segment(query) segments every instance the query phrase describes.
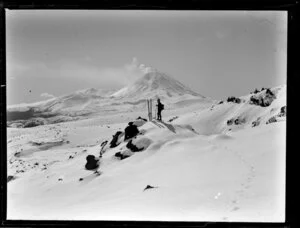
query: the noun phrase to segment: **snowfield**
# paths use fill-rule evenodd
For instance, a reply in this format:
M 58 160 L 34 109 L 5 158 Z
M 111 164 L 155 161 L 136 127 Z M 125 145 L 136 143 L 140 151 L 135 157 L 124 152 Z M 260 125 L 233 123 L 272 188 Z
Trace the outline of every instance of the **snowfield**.
M 271 89 L 273 100 L 265 107 L 250 102 L 252 94 L 240 98 L 241 102 L 224 101 L 220 102 L 208 100 L 203 97 L 198 97 L 195 102 L 180 100 L 181 104 L 163 111 L 163 121 L 135 121 L 139 116 L 147 118 L 146 110 L 136 109 L 124 111 L 123 107 L 117 112 L 103 114 L 99 113 L 76 121 L 58 123 L 27 128 L 7 128 L 8 138 L 8 176 L 7 219 L 62 220 L 104 220 L 183 221 L 236 221 L 259 222 L 281 222 L 285 221 L 286 95 L 286 85 Z M 141 133 L 133 139 L 132 143 L 143 150 L 139 152 L 133 152 L 126 147 L 128 141 L 124 142 L 124 137 L 119 138 L 117 147 L 110 148 L 109 143 L 103 147 L 100 162 L 99 175 L 84 169 L 87 155 L 100 156 L 101 144 L 106 140 L 110 142 L 117 131 L 123 131 L 129 121 L 134 121 Z M 263 90 L 256 95 L 270 100 L 269 92 Z M 121 159 L 114 155 L 119 152 L 128 157 Z M 125 96 L 125 89 L 113 95 Z M 175 83 L 178 87 L 183 88 L 181 84 Z M 162 99 L 167 108 L 168 103 Z M 130 97 L 134 93 L 130 90 Z M 153 188 L 146 188 L 149 184 Z

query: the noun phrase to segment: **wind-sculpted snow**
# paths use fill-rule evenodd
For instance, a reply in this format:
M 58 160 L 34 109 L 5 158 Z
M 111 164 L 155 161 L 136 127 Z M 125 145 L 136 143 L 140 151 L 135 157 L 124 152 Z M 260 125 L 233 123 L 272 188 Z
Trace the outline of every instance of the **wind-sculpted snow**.
M 100 145 L 102 140 L 109 139 L 111 134 L 105 134 L 105 128 L 98 126 L 95 121 L 95 132 L 90 131 L 86 131 L 84 127 L 76 127 L 77 134 L 85 134 L 89 132 L 89 140 L 98 140 L 98 144 L 78 148 L 72 146 L 60 148 L 54 148 L 44 151 L 37 152 L 30 157 L 22 158 L 10 158 L 8 192 L 8 218 L 29 219 L 114 220 L 211 221 L 265 221 L 282 220 L 284 216 L 284 175 L 275 175 L 284 171 L 284 165 L 277 165 L 284 160 L 284 142 L 281 138 L 284 133 L 284 125 L 277 124 L 231 133 L 207 136 L 199 135 L 191 130 L 189 125 L 184 126 L 173 124 L 176 134 L 163 124 L 161 128 L 149 121 L 139 128 L 145 132 L 133 140 L 133 144 L 146 149 L 140 152 L 132 152 L 125 147 L 127 142 L 123 142 L 115 148 L 107 148 L 100 161 L 99 176 L 83 169 L 86 156 L 90 154 L 99 156 Z M 72 140 L 68 137 L 75 129 L 72 124 L 65 123 L 63 129 L 66 140 Z M 127 123 L 112 125 L 112 132 L 125 127 Z M 14 134 L 14 140 L 10 143 L 18 144 L 17 138 L 22 136 L 25 141 L 27 136 L 23 134 Z M 30 129 L 23 129 L 24 133 L 28 131 L 37 134 L 46 126 L 39 126 L 40 130 Z M 125 159 L 120 159 L 114 155 L 120 150 Z M 45 131 L 50 135 L 56 132 L 58 127 Z M 157 187 L 150 191 L 143 191 L 148 185 Z M 267 143 L 273 138 L 277 139 L 271 144 Z M 183 213 L 177 212 L 180 207 Z
M 286 87 L 271 88 L 276 97 L 267 107 L 249 104 L 251 94 L 241 97 L 241 103 L 227 102 L 202 103 L 197 106 L 188 106 L 182 109 L 164 110 L 163 121 L 145 120 L 146 111 L 133 110 L 132 112 L 91 116 L 87 119 L 28 128 L 7 128 L 8 186 L 7 205 L 8 219 L 99 220 L 196 221 L 221 221 L 284 222 L 285 188 L 285 136 L 287 108 L 286 103 Z M 129 122 L 134 122 L 140 133 L 132 139 L 124 140 L 123 132 Z M 85 170 L 86 158 L 89 154 L 99 158 L 98 172 Z M 114 147 L 109 144 L 118 131 Z

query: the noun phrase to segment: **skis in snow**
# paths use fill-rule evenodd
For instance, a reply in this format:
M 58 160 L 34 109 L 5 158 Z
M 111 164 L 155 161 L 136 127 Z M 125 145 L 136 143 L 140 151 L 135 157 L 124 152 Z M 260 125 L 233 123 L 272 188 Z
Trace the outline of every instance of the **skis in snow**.
M 155 119 L 157 119 L 157 105 L 155 105 Z
M 152 99 L 150 99 L 150 117 L 152 121 Z
M 152 122 L 152 99 L 147 99 L 148 116 L 150 122 L 151 120 Z

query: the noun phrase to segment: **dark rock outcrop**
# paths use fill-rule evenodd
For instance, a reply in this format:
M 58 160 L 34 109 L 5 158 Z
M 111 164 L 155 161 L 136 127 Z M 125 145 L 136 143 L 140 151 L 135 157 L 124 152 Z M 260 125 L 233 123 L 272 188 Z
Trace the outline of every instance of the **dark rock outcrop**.
M 261 118 L 259 117 L 254 121 L 252 123 L 252 127 L 255 127 L 260 125 L 260 122 Z
M 232 97 L 228 97 L 227 100 L 227 102 L 230 102 L 237 103 L 237 104 L 241 103 L 241 99 L 239 98 L 237 98 L 233 96 Z
M 227 121 L 227 125 L 229 126 L 233 124 L 238 125 L 244 124 L 246 121 L 246 119 L 245 118 L 237 117 L 238 118 L 233 118 Z
M 243 118 L 238 117 L 238 118 L 234 120 L 234 124 L 237 125 L 243 124 L 247 121 L 245 120 L 247 119 Z
M 278 117 L 285 117 L 286 115 L 286 106 L 283 106 L 283 108 L 282 106 L 278 115 Z
M 15 179 L 16 179 L 16 177 L 11 175 L 10 174 L 7 178 L 7 183 Z
M 152 185 L 147 185 L 144 189 L 143 191 L 155 188 L 159 188 L 158 187 L 150 186 Z
M 266 123 L 267 124 L 268 124 L 272 123 L 277 122 L 276 116 L 274 116 L 270 118 Z
M 116 135 L 113 135 L 113 138 L 110 143 L 110 148 L 113 148 L 119 145 L 118 141 L 121 134 L 122 136 L 123 134 L 123 132 L 122 131 L 118 131 L 114 134 Z
M 258 94 L 254 95 L 250 97 L 250 104 L 257 105 L 262 107 L 266 107 L 270 105 L 276 97 L 274 93 L 269 89 L 266 89 L 265 92 L 262 92 Z
M 88 155 L 86 158 L 87 162 L 85 166 L 86 169 L 89 170 L 93 170 L 99 167 L 98 159 L 96 159 L 94 155 Z
M 120 153 L 122 152 L 117 152 L 115 155 L 115 157 L 120 158 L 120 160 L 126 159 L 127 158 L 131 156 L 124 154 Z
M 125 140 L 135 137 L 139 132 L 139 131 L 136 125 L 133 124 L 133 122 L 129 122 L 127 127 L 125 129 L 125 133 L 124 140 Z
M 227 121 L 227 125 L 229 125 L 229 126 L 233 124 L 234 123 L 234 119 L 233 118 Z

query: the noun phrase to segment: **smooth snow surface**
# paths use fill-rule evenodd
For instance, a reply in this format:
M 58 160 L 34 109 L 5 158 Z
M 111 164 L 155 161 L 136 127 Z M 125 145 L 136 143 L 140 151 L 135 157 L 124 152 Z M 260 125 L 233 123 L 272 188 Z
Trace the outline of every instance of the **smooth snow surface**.
M 201 104 L 163 111 L 163 122 L 134 120 L 139 116 L 145 118 L 148 114 L 144 111 L 135 111 L 122 115 L 99 115 L 83 120 L 26 128 L 8 128 L 8 175 L 16 177 L 8 182 L 7 209 L 8 219 L 69 220 L 136 220 L 159 221 L 227 221 L 268 222 L 283 222 L 285 218 L 285 146 L 286 124 L 285 117 L 279 115 L 281 108 L 286 105 L 285 90 L 284 86 L 276 90 L 276 98 L 269 107 L 262 107 L 247 103 L 250 96 L 242 97 L 246 101 L 239 104 L 228 102 L 220 104 L 212 103 L 208 105 Z M 111 149 L 108 143 L 103 149 L 103 154 L 100 160 L 99 177 L 91 171 L 84 170 L 87 155 L 91 154 L 99 157 L 102 142 L 111 140 L 116 131 L 123 131 L 129 121 L 134 121 L 141 133 L 131 142 L 144 151 L 132 152 L 126 147 L 127 142 L 121 139 L 117 147 Z M 129 157 L 121 160 L 114 156 L 118 151 Z M 273 117 L 277 120 L 267 124 L 268 120 Z M 144 190 L 148 184 L 155 188 Z

